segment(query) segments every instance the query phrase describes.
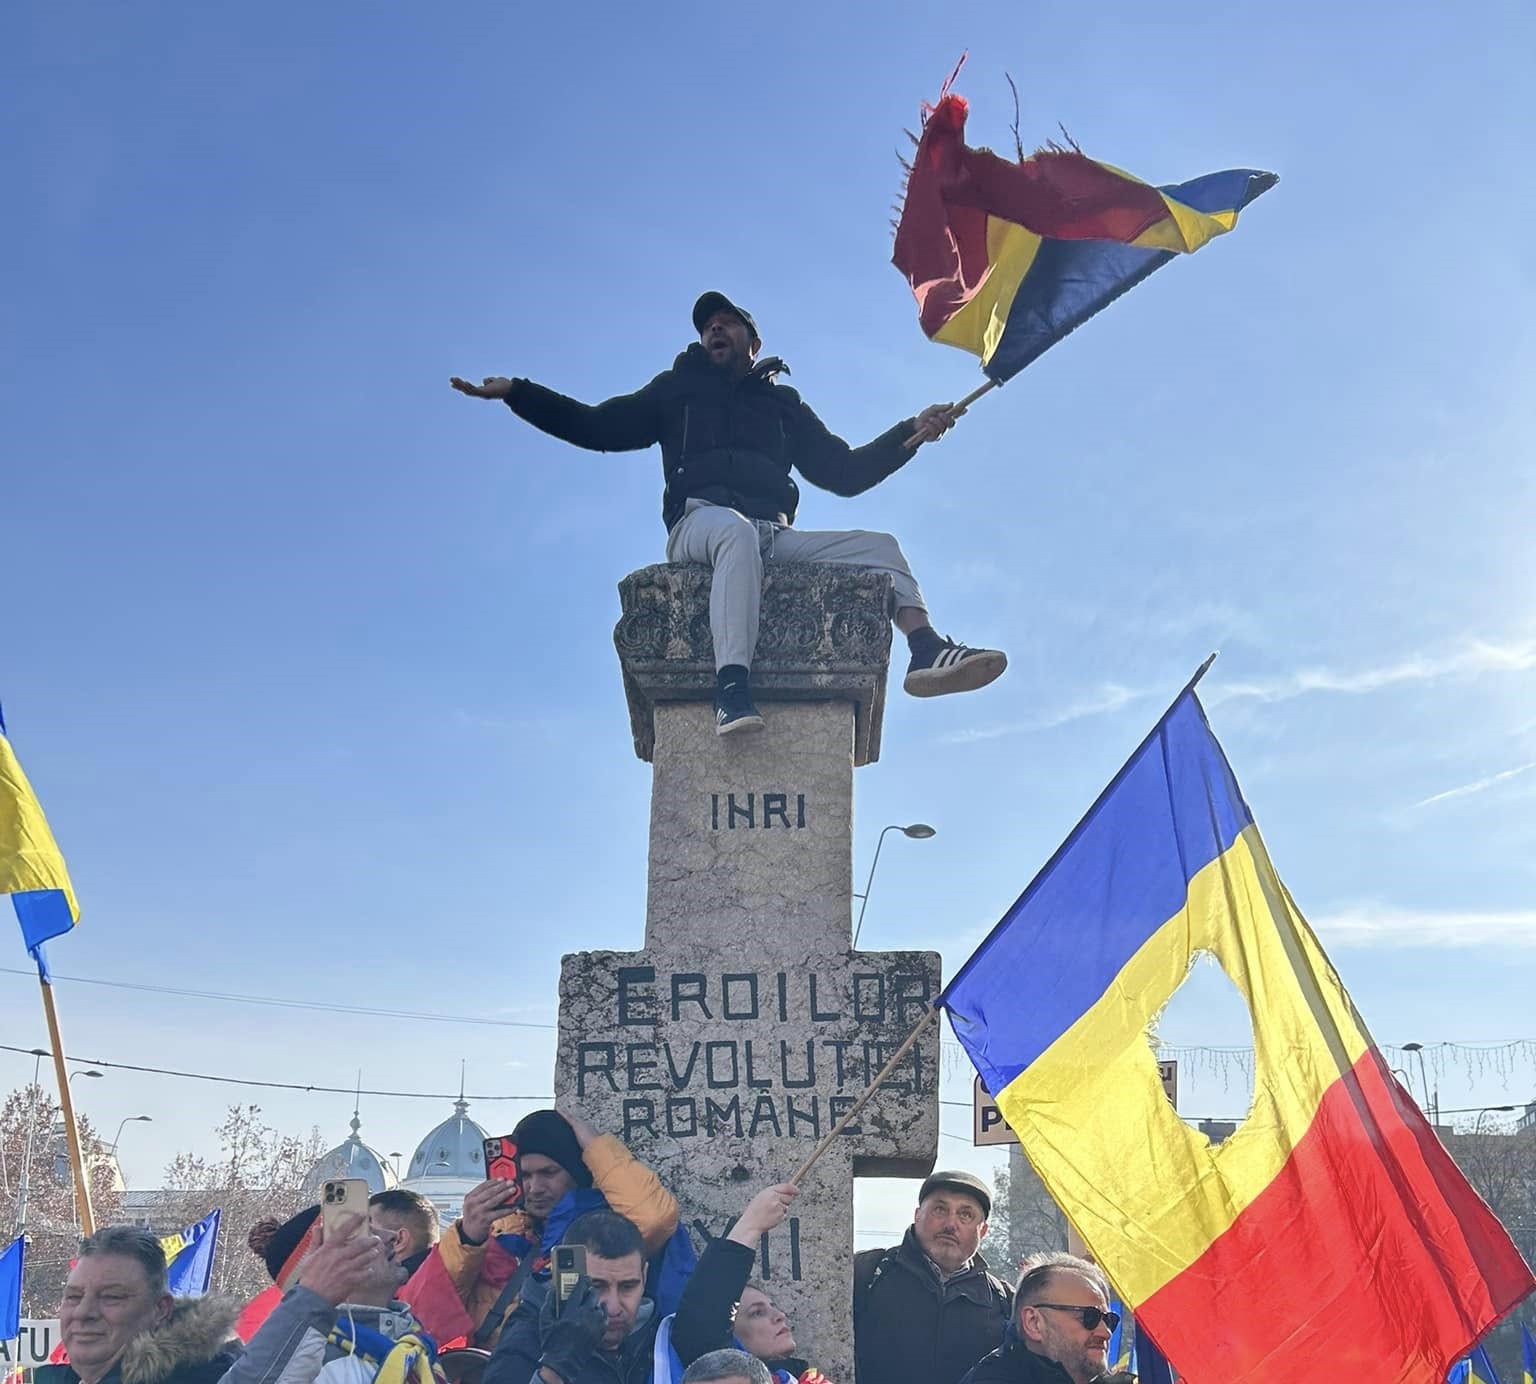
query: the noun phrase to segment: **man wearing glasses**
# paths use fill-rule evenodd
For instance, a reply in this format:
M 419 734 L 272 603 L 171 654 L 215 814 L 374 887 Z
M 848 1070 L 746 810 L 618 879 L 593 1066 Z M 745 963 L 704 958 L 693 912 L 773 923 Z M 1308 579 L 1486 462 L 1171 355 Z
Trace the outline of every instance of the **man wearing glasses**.
M 970 1371 L 963 1384 L 1090 1384 L 1108 1371 L 1107 1346 L 1120 1317 L 1108 1308 L 1108 1285 L 1099 1267 L 1085 1260 L 1063 1252 L 1035 1256 L 1027 1260 L 1015 1294 L 1015 1332 Z

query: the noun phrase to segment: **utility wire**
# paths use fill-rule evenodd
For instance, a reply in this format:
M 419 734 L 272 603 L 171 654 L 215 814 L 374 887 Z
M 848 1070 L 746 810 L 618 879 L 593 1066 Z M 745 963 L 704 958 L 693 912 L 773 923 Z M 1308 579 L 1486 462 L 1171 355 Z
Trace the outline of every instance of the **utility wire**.
M 93 1066 L 227 1084 L 331 1094 L 348 1094 L 453 1101 L 461 1099 L 468 1101 L 553 1101 L 553 1094 L 478 1095 L 381 1090 L 240 1078 L 87 1058 L 71 1055 L 66 1060 Z M 31 1055 L 40 1052 L 50 1058 L 53 1054 L 45 1049 L 32 1049 L 0 1043 L 0 1051 Z
M 52 980 L 152 993 L 276 1007 L 460 1024 L 554 1030 L 555 1023 L 501 1019 L 468 1015 L 420 1012 L 194 989 L 66 975 L 54 971 Z M 35 970 L 0 966 L 0 973 L 34 977 Z
M 69 975 L 53 972 L 52 979 L 71 983 L 228 1002 L 316 1011 L 482 1026 L 521 1028 L 552 1031 L 558 1026 L 550 1022 L 513 1020 L 471 1015 L 410 1011 L 140 983 Z M 1536 1046 L 1536 1039 L 1517 1038 L 1468 1041 L 1444 1040 L 1424 1044 L 1424 1050 L 1442 1049 L 1481 1052 L 1505 1048 Z M 1252 1045 L 1163 1044 L 1158 1050 L 1172 1055 L 1195 1054 L 1245 1055 L 1254 1053 Z M 35 977 L 35 969 L 0 966 L 0 974 Z M 946 1050 L 964 1051 L 959 1041 L 946 1038 L 941 1043 Z M 1383 1044 L 1395 1051 L 1401 1050 L 1401 1044 Z
M 554 1101 L 551 1093 L 527 1094 L 470 1094 L 447 1092 L 419 1092 L 350 1087 L 341 1087 L 234 1077 L 110 1061 L 104 1059 L 70 1056 L 66 1060 L 93 1066 L 224 1084 L 325 1094 L 362 1095 L 442 1101 Z M 53 1056 L 49 1050 L 0 1043 L 0 1051 L 26 1055 Z M 1438 1115 L 1488 1112 L 1490 1106 L 1440 1109 Z M 1189 1116 L 1180 1116 L 1185 1120 L 1221 1120 L 1240 1124 L 1246 1117 Z M 971 1102 L 940 1100 L 939 1105 L 970 1108 Z M 963 1136 L 941 1131 L 942 1136 L 962 1142 L 971 1142 Z

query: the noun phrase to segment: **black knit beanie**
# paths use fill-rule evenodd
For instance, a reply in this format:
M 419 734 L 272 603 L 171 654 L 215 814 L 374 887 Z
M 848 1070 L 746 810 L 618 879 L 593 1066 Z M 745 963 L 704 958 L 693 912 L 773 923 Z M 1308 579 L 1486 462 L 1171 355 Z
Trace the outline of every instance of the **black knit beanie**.
M 580 1145 L 569 1123 L 556 1110 L 533 1111 L 519 1122 L 511 1135 L 519 1156 L 532 1153 L 547 1157 L 561 1166 L 581 1188 L 592 1186 L 592 1177 L 583 1160 Z
M 258 1222 L 248 1235 L 248 1245 L 265 1263 L 274 1282 L 285 1289 L 292 1286 L 308 1250 L 314 1226 L 319 1216 L 320 1208 L 316 1204 L 301 1211 L 282 1224 L 270 1219 Z

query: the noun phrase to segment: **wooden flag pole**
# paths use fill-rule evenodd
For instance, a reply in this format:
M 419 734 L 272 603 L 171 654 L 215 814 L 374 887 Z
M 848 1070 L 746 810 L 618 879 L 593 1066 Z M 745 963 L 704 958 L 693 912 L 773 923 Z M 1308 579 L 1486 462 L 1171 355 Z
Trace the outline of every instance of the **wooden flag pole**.
M 953 416 L 957 419 L 965 414 L 970 406 L 981 397 L 993 389 L 997 387 L 998 381 L 989 379 L 986 383 L 971 392 L 953 406 Z M 903 445 L 908 449 L 914 449 L 918 444 L 918 435 L 914 434 Z
M 95 1227 L 89 1182 L 86 1177 L 78 1127 L 75 1116 L 65 1063 L 64 1052 L 51 985 L 40 972 L 39 981 L 49 1033 L 76 1194 L 76 1203 L 83 1236 L 93 1235 Z
M 872 1080 L 867 1088 L 852 1106 L 828 1132 L 788 1181 L 797 1187 L 813 1165 L 857 1115 L 911 1049 L 928 1025 L 938 1017 L 938 1007 L 931 1007 L 918 1022 L 897 1050 Z

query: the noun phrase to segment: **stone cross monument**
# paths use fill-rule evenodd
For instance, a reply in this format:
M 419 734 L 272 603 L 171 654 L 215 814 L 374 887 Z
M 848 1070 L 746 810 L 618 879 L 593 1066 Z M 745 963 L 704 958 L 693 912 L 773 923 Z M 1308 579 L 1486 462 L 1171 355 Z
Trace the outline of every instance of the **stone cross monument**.
M 675 1193 L 698 1248 L 724 1231 L 756 1190 L 790 1177 L 926 1013 L 940 988 L 940 957 L 934 952 L 856 952 L 851 949 L 852 769 L 877 758 L 890 645 L 890 578 L 841 566 L 774 564 L 768 570 L 752 683 L 767 724 L 762 733 L 718 738 L 711 707 L 715 680 L 708 620 L 709 571 L 697 566 L 655 566 L 621 582 L 622 617 L 615 632 L 638 755 L 654 764 L 644 951 L 567 954 L 562 964 L 556 1094 L 629 1145 Z M 756 1275 L 789 1318 L 801 1353 L 837 1384 L 852 1384 L 853 1177 L 860 1175 L 919 1177 L 932 1170 L 939 1136 L 937 1028 L 924 1034 L 884 1086 L 808 1173 L 790 1219 L 760 1243 Z

